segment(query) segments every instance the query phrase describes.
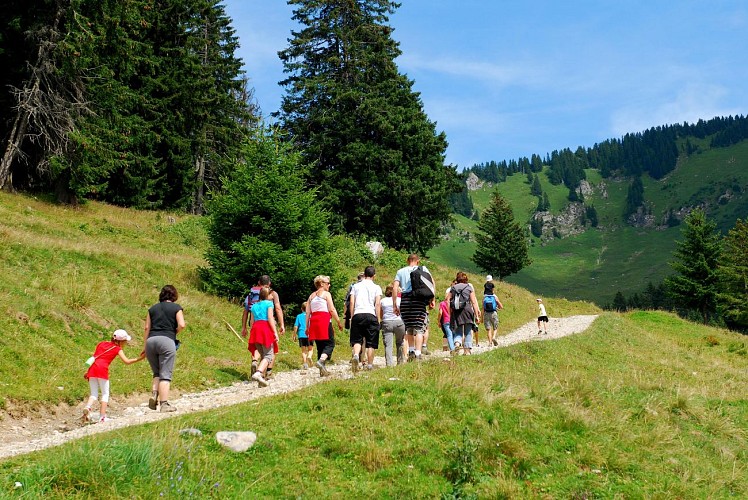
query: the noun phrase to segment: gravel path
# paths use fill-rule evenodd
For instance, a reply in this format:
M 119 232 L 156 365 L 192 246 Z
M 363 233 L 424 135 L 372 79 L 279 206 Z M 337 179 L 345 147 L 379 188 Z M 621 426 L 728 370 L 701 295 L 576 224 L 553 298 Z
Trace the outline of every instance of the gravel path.
M 163 414 L 149 410 L 146 402 L 138 403 L 142 396 L 122 406 L 111 400 L 109 414 L 114 416 L 109 422 L 92 425 L 83 425 L 78 422 L 83 407 L 62 409 L 51 418 L 40 417 L 16 419 L 6 418 L 0 427 L 0 442 L 4 443 L 0 452 L 0 459 L 6 458 L 60 445 L 72 440 L 99 433 L 152 422 L 181 415 L 245 402 L 282 393 L 294 391 L 331 379 L 347 379 L 352 377 L 347 356 L 338 354 L 335 358 L 347 360 L 328 367 L 332 375 L 322 379 L 316 369 L 288 371 L 276 374 L 268 387 L 259 389 L 255 383 L 245 382 L 236 383 L 230 386 L 191 394 L 186 393 L 171 401 L 177 407 L 179 412 Z M 473 355 L 493 349 L 523 342 L 549 340 L 581 332 L 588 328 L 597 316 L 589 315 L 564 318 L 551 318 L 547 335 L 538 335 L 535 320 L 506 335 L 498 337 L 499 347 L 487 347 L 485 333 L 481 332 L 482 346 L 473 348 Z M 425 359 L 442 358 L 447 354 L 439 350 Z M 374 364 L 384 368 L 384 357 L 377 357 Z M 431 345 L 436 346 L 442 343 L 432 340 Z M 339 353 L 348 350 L 339 348 Z

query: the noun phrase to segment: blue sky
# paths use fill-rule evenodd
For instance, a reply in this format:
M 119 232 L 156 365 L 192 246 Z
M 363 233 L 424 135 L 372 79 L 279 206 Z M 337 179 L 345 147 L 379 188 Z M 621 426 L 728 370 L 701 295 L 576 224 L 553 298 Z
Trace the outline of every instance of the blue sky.
M 425 111 L 448 138 L 447 162 L 465 168 L 475 163 L 548 153 L 556 149 L 592 146 L 596 142 L 659 125 L 737 114 L 748 115 L 748 2 L 711 0 L 588 1 L 476 0 L 401 0 L 402 5 L 389 20 L 403 54 L 397 61 L 400 71 L 414 81 L 414 90 L 420 92 Z M 260 107 L 265 115 L 277 110 L 284 90 L 276 83 L 283 78 L 282 65 L 276 53 L 286 47 L 292 30 L 291 9 L 283 0 L 225 0 L 225 5 L 241 44 L 240 53 Z

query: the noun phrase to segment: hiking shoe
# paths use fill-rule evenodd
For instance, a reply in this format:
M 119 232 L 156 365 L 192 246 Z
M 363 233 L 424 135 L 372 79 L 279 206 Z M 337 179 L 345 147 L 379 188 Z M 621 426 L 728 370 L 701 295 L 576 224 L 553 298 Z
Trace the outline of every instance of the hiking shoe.
M 372 364 L 368 364 L 364 366 L 364 368 L 365 370 L 370 371 L 374 369 L 374 368 Z
M 431 353 L 428 348 L 427 345 L 424 344 L 422 347 L 422 355 L 430 355 Z
M 326 368 L 325 364 L 321 361 L 319 359 L 316 363 L 317 368 L 318 368 L 320 373 L 320 377 L 325 377 L 330 375 L 330 373 Z
M 308 370 L 309 366 L 307 363 L 304 363 L 302 366 L 302 370 Z
M 263 377 L 261 372 L 257 371 L 252 375 L 252 379 L 258 382 L 258 383 L 260 387 L 264 387 L 268 386 L 268 384 L 267 380 Z
M 250 376 L 252 376 L 257 372 L 257 368 L 258 366 L 257 362 L 253 360 L 251 363 L 251 369 Z
M 454 341 L 455 349 L 460 349 L 462 346 L 462 342 L 460 341 Z
M 397 358 L 397 365 L 401 365 L 401 364 L 405 363 L 405 359 L 402 353 L 398 353 Z
M 148 405 L 149 409 L 154 410 L 156 410 L 158 405 L 157 396 L 151 396 L 149 399 Z
M 177 411 L 177 408 L 173 406 L 167 401 L 161 401 L 160 404 L 160 412 L 173 412 Z
M 271 368 L 267 368 L 266 373 L 265 371 L 264 378 L 267 380 L 271 380 L 269 379 L 273 378 L 272 370 Z
M 351 369 L 353 373 L 357 373 L 359 370 L 359 359 L 356 357 L 352 357 L 351 362 Z
M 493 342 L 493 346 L 498 346 L 499 344 L 497 339 L 493 339 L 492 344 Z
M 542 330 L 539 330 L 538 333 L 538 335 L 542 334 Z
M 408 354 L 408 362 L 411 362 L 415 360 L 416 356 L 414 351 L 409 351 Z

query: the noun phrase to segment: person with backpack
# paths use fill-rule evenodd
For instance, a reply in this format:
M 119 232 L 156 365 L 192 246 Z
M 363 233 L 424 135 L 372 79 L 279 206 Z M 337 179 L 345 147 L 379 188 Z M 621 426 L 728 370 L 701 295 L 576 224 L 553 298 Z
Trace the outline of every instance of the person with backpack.
M 499 320 L 497 311 L 503 309 L 503 305 L 496 295 L 493 292 L 494 288 L 492 286 L 489 291 L 493 293 L 486 294 L 485 287 L 484 290 L 484 296 L 482 304 L 482 308 L 484 324 L 487 332 L 488 345 L 498 346 L 498 340 L 494 337 L 497 335 L 498 331 Z
M 464 354 L 471 354 L 472 342 L 473 326 L 480 322 L 481 315 L 473 285 L 469 283 L 467 274 L 463 272 L 458 272 L 455 279 L 456 284 L 451 287 L 447 299 L 450 305 L 450 319 L 454 340 L 455 350 L 458 351 L 462 348 Z
M 399 270 L 393 282 L 393 297 L 397 297 L 402 290 L 401 305 L 394 304 L 394 314 L 402 317 L 406 330 L 406 338 L 408 345 L 408 361 L 420 360 L 428 318 L 427 306 L 433 308 L 435 304 L 435 296 L 434 292 L 436 284 L 431 274 L 426 267 L 420 265 L 420 257 L 416 254 L 410 254 L 407 259 L 407 265 Z

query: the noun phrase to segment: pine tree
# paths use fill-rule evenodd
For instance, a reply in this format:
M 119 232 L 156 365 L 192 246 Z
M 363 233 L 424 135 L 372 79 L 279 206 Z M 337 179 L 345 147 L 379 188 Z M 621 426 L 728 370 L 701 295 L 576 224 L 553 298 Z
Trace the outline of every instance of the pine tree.
M 686 314 L 690 311 L 698 312 L 705 324 L 715 314 L 718 285 L 717 269 L 721 251 L 721 243 L 719 237 L 715 232 L 716 224 L 708 220 L 705 213 L 702 209 L 695 209 L 685 219 L 686 226 L 683 230 L 683 239 L 676 243 L 677 247 L 674 253 L 675 260 L 669 263 L 676 274 L 666 278 L 665 283 L 669 294 L 672 298 L 676 309 Z
M 532 196 L 541 196 L 542 194 L 542 188 L 539 179 L 537 175 L 533 175 L 530 171 L 528 174 L 532 177 L 531 192 Z
M 333 230 L 366 235 L 380 239 L 392 247 L 420 251 L 430 248 L 438 241 L 440 226 L 450 218 L 449 196 L 462 189 L 453 167 L 443 165 L 447 143 L 445 134 L 436 132 L 435 125 L 425 114 L 419 95 L 412 90 L 413 82 L 399 72 L 394 60 L 400 55 L 399 45 L 391 38 L 392 28 L 386 23 L 399 4 L 390 0 L 291 0 L 294 10 L 293 18 L 301 27 L 293 32 L 289 47 L 279 53 L 289 78 L 281 82 L 286 89 L 280 112 L 281 124 L 311 167 L 308 184 L 319 188 L 320 199 L 333 215 Z
M 723 249 L 719 263 L 718 275 L 719 281 L 719 290 L 718 297 L 719 310 L 727 325 L 733 328 L 748 331 L 748 222 L 739 219 L 723 240 Z
M 627 217 L 637 211 L 644 201 L 644 190 L 641 178 L 640 176 L 636 176 L 632 182 L 628 189 L 624 211 L 624 216 Z
M 501 279 L 517 272 L 531 263 L 528 254 L 528 242 L 523 227 L 515 221 L 511 207 L 498 191 L 493 191 L 491 203 L 482 214 L 478 226 L 478 232 L 476 233 L 477 247 L 472 259 L 481 269 L 494 275 Z
M 243 158 L 224 180 L 224 190 L 208 201 L 210 246 L 205 256 L 209 265 L 200 272 L 207 289 L 224 296 L 238 298 L 263 274 L 270 274 L 274 286 L 288 303 L 300 303 L 308 297 L 314 276 L 321 274 L 329 275 L 340 284 L 344 279 L 337 271 L 338 260 L 332 255 L 333 243 L 328 234 L 326 213 L 316 199 L 316 193 L 304 185 L 305 170 L 297 153 L 292 152 L 290 147 L 269 130 L 257 130 L 244 145 Z

